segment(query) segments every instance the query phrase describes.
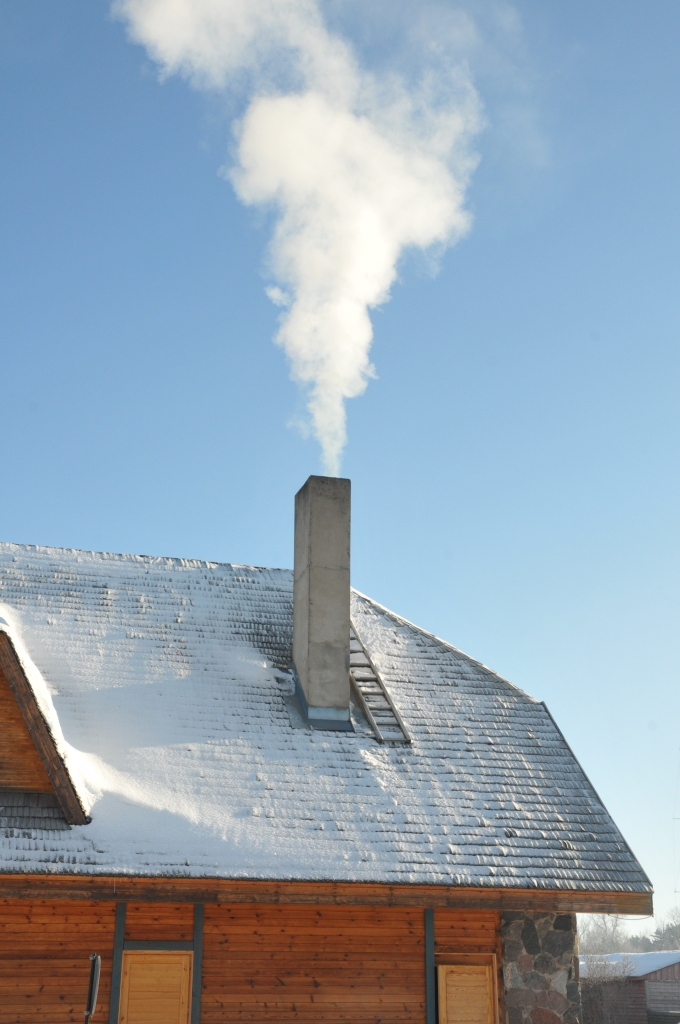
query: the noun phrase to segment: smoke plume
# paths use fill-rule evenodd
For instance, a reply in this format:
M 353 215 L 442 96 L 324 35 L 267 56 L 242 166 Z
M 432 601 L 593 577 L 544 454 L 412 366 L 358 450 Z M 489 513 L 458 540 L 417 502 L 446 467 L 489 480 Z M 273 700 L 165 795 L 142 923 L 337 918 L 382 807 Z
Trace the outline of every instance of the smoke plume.
M 143 45 L 166 74 L 181 73 L 197 88 L 246 96 L 243 113 L 236 125 L 235 163 L 228 172 L 238 197 L 247 205 L 271 207 L 277 214 L 268 257 L 274 282 L 267 294 L 283 308 L 277 338 L 290 359 L 293 377 L 306 386 L 312 429 L 322 447 L 325 472 L 337 475 L 346 438 L 345 399 L 362 394 L 373 371 L 368 357 L 373 334 L 369 311 L 387 300 L 402 252 L 410 247 L 425 249 L 452 244 L 468 230 L 470 219 L 464 207 L 465 188 L 475 163 L 469 143 L 479 125 L 477 96 L 463 68 L 424 69 L 417 85 L 408 85 L 396 73 L 376 73 L 362 67 L 349 43 L 327 28 L 316 0 L 118 0 L 113 9 L 127 21 L 130 37 Z

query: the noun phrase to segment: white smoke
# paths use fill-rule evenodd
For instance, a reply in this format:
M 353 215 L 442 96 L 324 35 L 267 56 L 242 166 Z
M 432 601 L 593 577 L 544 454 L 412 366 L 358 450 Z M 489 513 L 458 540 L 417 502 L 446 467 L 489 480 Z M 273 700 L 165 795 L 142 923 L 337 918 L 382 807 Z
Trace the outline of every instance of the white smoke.
M 424 249 L 453 243 L 469 229 L 470 218 L 464 208 L 464 192 L 475 161 L 468 147 L 479 124 L 477 96 L 463 68 L 423 75 L 420 86 L 410 89 L 394 74 L 377 75 L 361 68 L 349 44 L 326 28 L 316 0 L 117 0 L 113 9 L 127 21 L 132 39 L 144 45 L 166 74 L 183 73 L 198 89 L 247 91 L 247 106 L 236 128 L 236 165 L 228 172 L 238 196 L 245 204 L 271 206 L 279 213 L 270 249 L 271 270 L 278 283 L 267 290 L 270 298 L 284 308 L 277 337 L 291 361 L 293 377 L 307 386 L 313 432 L 322 445 L 325 472 L 336 476 L 346 439 L 345 399 L 362 394 L 373 371 L 368 357 L 373 334 L 369 310 L 386 301 L 396 276 L 399 257 L 409 246 Z

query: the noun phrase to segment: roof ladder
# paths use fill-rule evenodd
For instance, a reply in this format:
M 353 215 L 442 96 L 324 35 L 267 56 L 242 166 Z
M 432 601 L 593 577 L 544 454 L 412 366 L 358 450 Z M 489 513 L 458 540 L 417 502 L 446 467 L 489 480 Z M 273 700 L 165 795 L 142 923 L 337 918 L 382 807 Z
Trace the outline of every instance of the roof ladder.
M 389 695 L 363 644 L 359 638 L 353 624 L 350 625 L 350 677 L 360 704 L 378 742 L 383 743 L 399 743 L 410 744 L 412 740 L 400 715 Z

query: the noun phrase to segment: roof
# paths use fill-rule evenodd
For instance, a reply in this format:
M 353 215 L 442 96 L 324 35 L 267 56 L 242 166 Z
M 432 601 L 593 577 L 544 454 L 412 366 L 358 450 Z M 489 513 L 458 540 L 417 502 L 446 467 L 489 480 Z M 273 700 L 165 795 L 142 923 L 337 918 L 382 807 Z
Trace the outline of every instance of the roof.
M 353 734 L 309 731 L 295 711 L 291 673 L 292 572 L 178 559 L 0 544 L 0 626 L 11 640 L 91 824 L 58 829 L 0 826 L 0 866 L 4 872 L 119 873 L 248 879 L 362 881 L 647 892 L 652 887 L 543 705 L 478 662 L 360 594 L 352 593 L 352 621 L 413 739 L 410 745 L 379 744 L 357 705 L 352 707 Z
M 598 969 L 601 965 L 608 965 L 613 969 L 617 969 L 620 974 L 633 978 L 641 978 L 667 967 L 680 962 L 680 951 L 666 951 L 639 953 L 619 953 L 583 956 L 579 958 L 581 975 L 586 978 L 589 973 L 589 968 L 592 963 L 596 964 Z

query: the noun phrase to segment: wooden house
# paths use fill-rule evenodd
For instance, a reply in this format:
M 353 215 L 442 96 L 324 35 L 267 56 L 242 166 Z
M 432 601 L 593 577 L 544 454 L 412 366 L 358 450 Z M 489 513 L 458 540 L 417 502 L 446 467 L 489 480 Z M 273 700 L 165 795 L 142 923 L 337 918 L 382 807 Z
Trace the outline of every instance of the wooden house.
M 0 1024 L 57 1024 L 84 1019 L 91 953 L 101 956 L 101 982 L 94 1024 L 195 1024 L 288 1022 L 577 1024 L 580 1008 L 574 912 L 650 913 L 651 886 L 544 705 L 462 652 L 355 591 L 349 585 L 349 482 L 311 477 L 297 497 L 295 571 L 2 544 L 0 562 Z

